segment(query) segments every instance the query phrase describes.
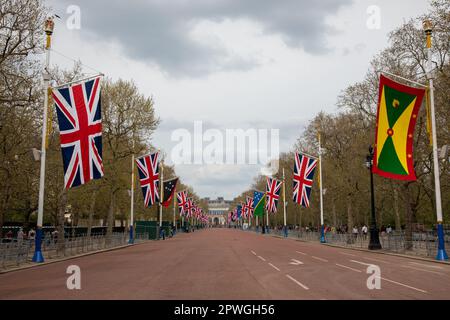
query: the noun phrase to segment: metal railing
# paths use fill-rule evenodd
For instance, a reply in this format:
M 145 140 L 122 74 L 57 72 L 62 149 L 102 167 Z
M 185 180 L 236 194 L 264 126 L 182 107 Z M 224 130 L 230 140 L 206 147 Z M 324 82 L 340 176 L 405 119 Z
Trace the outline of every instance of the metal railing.
M 90 236 L 84 235 L 79 235 L 75 237 L 67 237 L 63 239 L 53 239 L 48 236 L 44 237 L 42 244 L 42 252 L 45 259 L 49 259 L 67 257 L 89 252 L 122 246 L 128 243 L 129 237 L 129 233 L 114 233 L 110 236 L 101 234 L 94 234 Z M 0 243 L 0 269 L 5 269 L 18 266 L 25 263 L 31 262 L 34 252 L 34 240 L 3 239 Z M 144 233 L 140 233 L 135 235 L 134 243 L 142 242 L 148 239 L 148 234 Z
M 402 232 L 382 233 L 379 236 L 382 250 L 390 252 L 429 257 L 433 257 L 437 254 L 438 240 L 436 233 L 432 231 L 413 232 L 411 237 L 408 238 L 403 230 Z M 356 234 L 346 233 L 337 233 L 327 232 L 325 238 L 327 243 L 341 246 L 367 249 L 369 244 L 370 234 L 365 235 L 360 233 Z M 290 229 L 287 237 L 307 241 L 318 242 L 320 239 L 320 233 L 315 231 L 294 230 Z M 282 229 L 275 229 L 270 229 L 269 234 L 285 237 Z M 447 233 L 445 236 L 445 246 L 450 249 L 450 237 Z M 257 231 L 253 226 L 245 231 Z M 261 227 L 258 232 L 261 233 Z

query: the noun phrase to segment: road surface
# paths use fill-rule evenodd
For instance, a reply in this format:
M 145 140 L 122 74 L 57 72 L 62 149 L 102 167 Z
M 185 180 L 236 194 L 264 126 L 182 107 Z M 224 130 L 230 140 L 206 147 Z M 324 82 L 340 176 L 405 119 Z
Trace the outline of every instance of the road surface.
M 370 252 L 364 252 L 280 238 L 232 229 L 207 229 L 188 233 L 182 233 L 164 241 L 152 241 L 117 250 L 77 258 L 24 270 L 0 274 L 0 299 L 235 299 L 450 299 L 450 265 L 441 264 Z M 81 290 L 69 290 L 65 284 L 68 276 L 66 272 L 68 265 L 79 265 L 81 272 Z M 372 264 L 378 266 L 381 272 L 381 289 L 368 289 L 367 284 L 368 275 L 367 268 Z

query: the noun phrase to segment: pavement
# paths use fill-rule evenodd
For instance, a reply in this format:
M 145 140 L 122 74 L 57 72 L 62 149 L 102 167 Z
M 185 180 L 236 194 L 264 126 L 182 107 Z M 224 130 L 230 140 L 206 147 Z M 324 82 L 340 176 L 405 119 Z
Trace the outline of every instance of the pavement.
M 237 299 L 312 299 L 317 300 L 342 299 L 450 299 L 450 264 L 440 264 L 403 257 L 347 249 L 274 237 L 232 229 L 213 228 L 187 233 L 181 233 L 164 241 L 154 241 L 117 250 L 99 253 L 12 272 L 0 274 L 0 299 L 160 299 L 201 300 L 216 299 L 220 300 Z M 66 283 L 69 276 L 66 272 L 70 265 L 79 265 L 81 273 L 81 289 L 68 290 Z M 370 289 L 367 284 L 368 279 L 372 287 L 379 282 L 381 287 Z M 372 274 L 379 268 L 380 274 Z

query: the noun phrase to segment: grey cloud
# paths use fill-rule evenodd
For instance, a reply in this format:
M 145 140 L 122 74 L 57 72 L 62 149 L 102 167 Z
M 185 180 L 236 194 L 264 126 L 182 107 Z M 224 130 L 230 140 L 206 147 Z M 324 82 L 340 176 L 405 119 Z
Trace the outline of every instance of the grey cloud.
M 350 0 L 328 0 L 324 1 L 292 0 L 281 1 L 269 0 L 210 0 L 188 1 L 183 0 L 167 1 L 141 1 L 133 0 L 127 1 L 113 0 L 109 1 L 67 0 L 49 0 L 56 12 L 63 13 L 70 4 L 80 5 L 82 17 L 82 31 L 88 31 L 97 39 L 108 41 L 115 40 L 123 45 L 125 54 L 131 58 L 157 65 L 166 73 L 177 76 L 200 76 L 213 72 L 225 70 L 248 70 L 260 65 L 256 57 L 242 57 L 227 51 L 221 44 L 209 45 L 198 42 L 190 38 L 188 34 L 196 23 L 203 20 L 218 21 L 229 19 L 245 18 L 259 23 L 265 33 L 279 35 L 288 46 L 303 49 L 310 53 L 319 54 L 327 52 L 325 38 L 329 30 L 325 23 L 325 16 L 336 13 L 339 8 L 349 4 Z

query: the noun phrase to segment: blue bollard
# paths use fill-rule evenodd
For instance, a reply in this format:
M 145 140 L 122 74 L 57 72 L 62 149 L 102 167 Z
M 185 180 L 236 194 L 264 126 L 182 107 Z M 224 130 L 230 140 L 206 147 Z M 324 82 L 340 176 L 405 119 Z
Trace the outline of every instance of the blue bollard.
M 44 258 L 42 254 L 41 243 L 42 245 L 42 236 L 43 232 L 42 227 L 37 227 L 35 241 L 35 251 L 32 260 L 33 262 L 40 263 L 44 262 Z

